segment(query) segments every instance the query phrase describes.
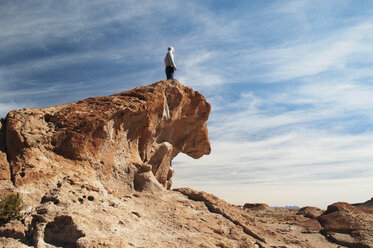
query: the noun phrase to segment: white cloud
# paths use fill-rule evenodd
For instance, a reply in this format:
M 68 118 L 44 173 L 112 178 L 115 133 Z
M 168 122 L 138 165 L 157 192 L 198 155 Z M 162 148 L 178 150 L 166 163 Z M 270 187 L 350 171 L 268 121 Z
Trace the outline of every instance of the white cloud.
M 242 60 L 243 64 L 254 65 L 254 69 L 249 71 L 254 74 L 251 78 L 259 78 L 273 82 L 288 80 L 309 76 L 314 76 L 320 73 L 328 71 L 339 71 L 347 68 L 362 60 L 372 61 L 371 57 L 373 50 L 370 45 L 373 41 L 373 37 L 369 31 L 373 28 L 373 25 L 364 23 L 351 28 L 344 29 L 328 34 L 328 37 L 315 41 L 298 41 L 294 44 L 287 45 L 282 47 L 256 51 L 246 53 Z M 255 77 L 255 70 L 260 69 L 263 71 L 263 75 L 257 74 Z
M 337 187 L 338 192 L 354 192 L 350 195 L 346 194 L 336 200 L 350 202 L 367 200 L 368 190 L 360 190 L 363 185 L 371 188 L 373 184 L 371 180 L 373 174 L 373 170 L 370 165 L 373 158 L 371 151 L 373 147 L 372 143 L 373 133 L 360 135 L 331 135 L 326 132 L 305 129 L 259 141 L 240 142 L 212 140 L 212 154 L 199 160 L 193 160 L 185 156 L 179 156 L 174 160 L 176 173 L 174 180 L 176 187 L 187 186 L 204 190 L 208 190 L 217 195 L 224 194 L 225 199 L 241 204 L 250 201 L 261 201 L 277 205 L 298 204 L 311 204 L 325 207 L 325 204 L 331 204 Z M 310 194 L 315 195 L 320 194 L 323 198 L 307 199 Z M 272 194 L 261 196 L 264 188 L 268 194 L 272 189 Z M 279 188 L 283 189 L 281 194 L 273 193 Z M 237 191 L 234 197 L 226 191 Z M 324 202 L 326 194 L 330 196 L 328 203 Z M 285 194 L 290 194 L 283 200 Z M 242 187 L 248 190 L 243 192 Z M 305 190 L 308 194 L 303 194 Z
M 316 205 L 323 208 L 336 201 L 361 202 L 371 198 L 369 189 L 373 186 L 373 170 L 370 165 L 373 161 L 372 148 L 373 131 L 372 100 L 373 91 L 372 86 L 355 81 L 335 79 L 330 81 L 305 81 L 301 84 L 295 84 L 290 87 L 284 87 L 277 91 L 260 95 L 252 91 L 242 93 L 240 99 L 232 103 L 225 98 L 214 98 L 213 111 L 210 117 L 209 130 L 213 153 L 198 160 L 193 160 L 185 156 L 180 156 L 175 159 L 176 175 L 174 181 L 176 187 L 187 186 L 209 191 L 235 203 L 242 204 L 249 201 L 260 201 L 275 205 Z

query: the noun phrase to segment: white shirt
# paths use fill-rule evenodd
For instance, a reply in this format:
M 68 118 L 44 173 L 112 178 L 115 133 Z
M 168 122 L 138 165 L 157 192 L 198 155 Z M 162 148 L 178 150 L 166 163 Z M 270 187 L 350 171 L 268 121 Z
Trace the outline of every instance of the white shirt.
M 168 51 L 164 59 L 164 63 L 167 68 L 167 66 L 171 66 L 175 68 L 176 68 L 176 66 L 174 60 L 174 56 L 172 52 L 173 51 Z

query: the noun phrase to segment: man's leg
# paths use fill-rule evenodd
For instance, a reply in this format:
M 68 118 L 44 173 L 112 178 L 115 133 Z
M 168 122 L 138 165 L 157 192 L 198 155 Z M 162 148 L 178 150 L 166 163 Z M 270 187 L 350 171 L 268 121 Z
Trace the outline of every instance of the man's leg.
M 167 66 L 165 70 L 167 78 L 167 80 L 170 79 L 174 79 L 174 70 L 171 66 Z

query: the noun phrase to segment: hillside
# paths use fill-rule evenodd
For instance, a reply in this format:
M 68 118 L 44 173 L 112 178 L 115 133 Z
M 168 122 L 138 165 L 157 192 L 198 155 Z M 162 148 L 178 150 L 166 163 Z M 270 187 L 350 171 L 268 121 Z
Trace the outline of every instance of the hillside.
M 353 206 L 363 209 L 373 209 L 373 198 L 371 198 L 371 199 L 363 203 L 358 203 L 352 204 Z

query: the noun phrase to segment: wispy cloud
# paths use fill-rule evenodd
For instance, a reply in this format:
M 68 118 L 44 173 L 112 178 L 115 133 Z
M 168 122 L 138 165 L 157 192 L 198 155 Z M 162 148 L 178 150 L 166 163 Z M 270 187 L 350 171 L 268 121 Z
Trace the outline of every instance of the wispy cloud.
M 373 158 L 371 151 L 373 147 L 371 141 L 373 134 L 353 135 L 334 135 L 316 130 L 305 129 L 270 137 L 264 140 L 242 142 L 212 140 L 212 146 L 213 150 L 212 154 L 200 160 L 193 160 L 184 156 L 177 157 L 174 165 L 176 170 L 175 181 L 175 187 L 186 185 L 204 190 L 210 190 L 218 194 L 223 194 L 225 198 L 233 202 L 241 204 L 251 201 L 259 201 L 263 189 L 272 187 L 272 195 L 264 201 L 270 201 L 274 204 L 281 202 L 285 205 L 290 203 L 297 204 L 312 204 L 324 208 L 331 203 L 335 189 L 342 191 L 354 189 L 355 201 L 362 201 L 369 198 L 371 193 L 367 188 L 362 190 L 358 189 L 364 182 L 371 186 L 370 180 L 373 175 L 373 170 L 370 165 Z M 300 190 L 309 194 L 313 192 L 319 192 L 321 197 L 324 193 L 330 194 L 329 202 L 311 203 L 316 199 L 306 199 L 306 197 L 299 197 Z M 352 201 L 351 196 L 347 194 L 343 196 L 339 195 L 337 201 Z M 284 188 L 284 192 L 279 195 L 274 194 L 275 188 Z M 293 195 L 288 195 L 284 201 L 283 197 L 285 192 Z M 235 196 L 228 193 L 236 190 Z M 223 189 L 219 185 L 224 185 Z

